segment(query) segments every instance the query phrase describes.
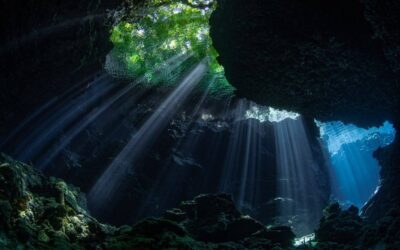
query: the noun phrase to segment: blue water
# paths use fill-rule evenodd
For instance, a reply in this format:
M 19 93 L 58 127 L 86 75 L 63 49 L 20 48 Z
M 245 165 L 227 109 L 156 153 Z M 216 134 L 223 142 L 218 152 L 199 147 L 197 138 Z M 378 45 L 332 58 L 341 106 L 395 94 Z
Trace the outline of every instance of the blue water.
M 379 187 L 380 174 L 379 176 L 380 168 L 378 161 L 373 156 L 373 152 L 380 147 L 384 147 L 392 143 L 395 137 L 396 132 L 392 124 L 388 122 L 379 127 L 374 127 L 366 129 L 357 127 L 351 124 L 344 124 L 341 122 L 330 122 L 326 123 L 316 122 L 320 129 L 321 137 L 328 150 L 331 164 L 331 185 L 333 198 L 338 200 L 341 204 L 352 204 L 360 208 L 364 205 Z

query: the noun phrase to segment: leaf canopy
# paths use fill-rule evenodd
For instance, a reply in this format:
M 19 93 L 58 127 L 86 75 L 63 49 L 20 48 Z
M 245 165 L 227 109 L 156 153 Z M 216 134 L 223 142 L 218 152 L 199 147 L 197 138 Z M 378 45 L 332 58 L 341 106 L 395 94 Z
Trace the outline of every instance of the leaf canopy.
M 144 76 L 148 85 L 171 85 L 175 84 L 180 75 L 190 66 L 206 57 L 209 65 L 209 72 L 206 79 L 202 85 L 203 90 L 212 82 L 212 86 L 209 90 L 213 96 L 221 96 L 232 95 L 234 89 L 225 78 L 223 66 L 219 65 L 216 59 L 218 55 L 212 45 L 212 41 L 209 35 L 209 25 L 208 21 L 216 3 L 212 0 L 184 0 L 180 1 L 166 0 L 149 0 L 144 8 L 140 10 L 141 18 L 135 22 L 123 21 L 112 27 L 111 38 L 114 48 L 110 55 L 113 62 L 117 62 L 120 71 L 124 72 L 124 77 L 136 78 Z M 185 62 L 174 67 L 166 63 L 173 58 Z

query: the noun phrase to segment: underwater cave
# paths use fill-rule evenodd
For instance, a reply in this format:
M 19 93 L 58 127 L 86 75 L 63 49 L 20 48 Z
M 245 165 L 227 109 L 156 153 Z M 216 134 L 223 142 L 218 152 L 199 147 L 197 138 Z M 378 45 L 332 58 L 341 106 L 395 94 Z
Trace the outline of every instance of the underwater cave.
M 4 14 L 0 18 L 0 114 L 0 249 L 322 249 L 400 249 L 400 168 L 398 131 L 399 127 L 400 52 L 400 4 L 395 0 L 331 0 L 175 0 L 23 1 L 3 2 Z

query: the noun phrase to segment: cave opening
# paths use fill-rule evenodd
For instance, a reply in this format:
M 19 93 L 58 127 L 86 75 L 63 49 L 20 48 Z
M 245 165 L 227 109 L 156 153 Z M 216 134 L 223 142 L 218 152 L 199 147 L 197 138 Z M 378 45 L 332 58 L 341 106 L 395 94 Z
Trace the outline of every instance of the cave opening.
M 357 127 L 351 124 L 344 124 L 341 122 L 331 122 L 323 123 L 315 121 L 320 130 L 321 138 L 327 148 L 329 155 L 331 166 L 331 178 L 332 194 L 333 198 L 339 200 L 344 207 L 354 205 L 361 209 L 378 190 L 380 183 L 380 167 L 378 162 L 373 155 L 378 148 L 383 148 L 393 143 L 396 135 L 396 131 L 390 122 L 385 122 L 379 127 L 373 127 L 365 129 Z
M 207 63 L 207 73 L 204 80 L 196 88 L 202 91 L 208 90 L 209 94 L 219 98 L 223 98 L 232 96 L 234 89 L 225 78 L 223 68 L 217 61 L 218 52 L 213 47 L 210 35 L 209 19 L 217 4 L 215 0 L 197 1 L 162 1 L 152 0 L 146 2 L 145 7 L 127 14 L 123 20 L 113 26 L 110 39 L 113 44 L 113 49 L 106 57 L 105 70 L 115 78 L 128 80 L 142 77 L 141 84 L 147 86 L 171 86 L 177 83 L 177 79 L 195 63 L 205 58 Z M 209 81 L 213 82 L 210 87 Z

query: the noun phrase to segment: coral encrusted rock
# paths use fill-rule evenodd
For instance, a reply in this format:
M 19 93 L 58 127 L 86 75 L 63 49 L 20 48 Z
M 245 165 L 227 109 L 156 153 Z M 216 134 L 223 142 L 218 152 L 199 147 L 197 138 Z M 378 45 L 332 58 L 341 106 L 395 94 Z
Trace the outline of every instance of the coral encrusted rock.
M 35 170 L 30 166 L 14 160 L 4 155 L 0 155 L 0 249 L 120 249 L 239 249 L 278 249 L 291 247 L 294 238 L 294 234 L 289 227 L 283 227 L 267 228 L 257 221 L 240 213 L 235 206 L 230 196 L 225 194 L 213 194 L 196 196 L 193 200 L 183 202 L 176 208 L 169 210 L 160 218 L 147 218 L 132 226 L 126 226 L 116 227 L 100 223 L 90 215 L 86 209 L 84 196 L 77 188 L 67 184 L 59 179 L 46 177 Z

